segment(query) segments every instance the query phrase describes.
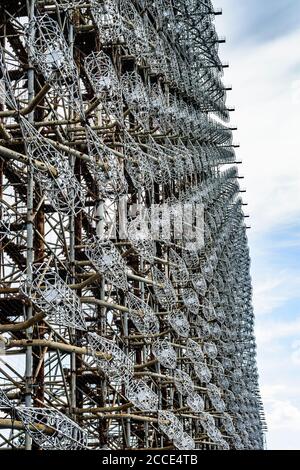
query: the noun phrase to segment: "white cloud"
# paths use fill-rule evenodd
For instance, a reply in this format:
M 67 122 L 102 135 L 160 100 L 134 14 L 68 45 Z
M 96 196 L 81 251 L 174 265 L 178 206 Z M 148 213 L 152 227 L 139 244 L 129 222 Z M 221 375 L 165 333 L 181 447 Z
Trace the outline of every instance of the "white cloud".
M 285 239 L 278 241 L 274 242 L 272 245 L 276 250 L 281 249 L 285 249 L 296 248 L 300 247 L 300 235 L 298 234 L 292 234 L 293 236 L 293 238 L 289 239 Z M 293 229 L 291 228 L 290 230 L 292 231 Z
M 286 390 L 286 386 L 282 384 L 276 384 L 272 385 L 268 384 L 261 387 L 261 393 L 263 397 L 267 400 L 273 399 Z
M 225 75 L 225 79 L 233 84 L 233 90 L 229 96 L 229 101 L 236 104 L 236 111 L 233 117 L 239 128 L 235 139 L 241 142 L 241 148 L 238 152 L 243 161 L 240 171 L 245 177 L 244 185 L 247 189 L 246 199 L 249 203 L 249 211 L 251 218 L 252 234 L 259 235 L 263 232 L 270 231 L 275 226 L 290 221 L 300 214 L 300 161 L 298 153 L 299 108 L 293 87 L 296 77 L 294 71 L 300 37 L 300 31 L 277 40 L 247 49 L 237 49 L 234 44 L 225 46 L 223 56 L 226 54 L 230 59 L 230 69 Z
M 288 397 L 289 401 L 294 401 L 295 397 L 298 398 L 300 391 L 300 382 L 295 384 L 289 383 L 280 383 L 280 384 L 275 381 L 274 384 L 266 384 L 261 387 L 261 393 L 265 401 L 280 400 L 282 396 Z
M 278 293 L 278 289 L 282 289 L 282 286 L 284 282 L 284 278 L 281 276 L 266 276 L 266 278 L 259 282 L 253 282 L 254 290 L 253 299 L 253 303 L 255 307 L 255 311 L 257 315 L 260 315 L 271 312 L 276 308 L 283 304 L 287 299 L 287 295 L 283 293 Z
M 257 325 L 256 330 L 256 334 L 257 340 L 260 344 L 261 348 L 264 344 L 278 341 L 276 340 L 287 338 L 291 338 L 291 344 L 292 342 L 292 338 L 300 334 L 300 316 L 296 320 L 292 321 L 273 321 L 261 322 Z
M 270 266 L 263 266 L 257 265 L 257 266 L 253 280 L 253 302 L 256 314 L 258 316 L 266 314 L 270 314 L 289 301 L 293 299 L 300 299 L 300 273 L 297 271 L 289 269 L 284 269 L 279 271 Z
M 300 407 L 294 404 L 294 397 L 299 397 L 300 387 L 293 386 L 293 384 L 279 384 L 275 383 L 274 385 L 266 385 L 261 388 L 262 396 L 264 404 L 267 424 L 268 426 L 268 433 L 267 437 L 268 449 L 300 449 Z
M 267 450 L 299 450 L 299 446 L 300 438 L 299 432 L 295 432 L 294 430 L 289 431 L 288 429 L 278 429 L 267 435 Z
M 298 365 L 300 365 L 300 340 L 298 340 L 293 343 L 292 347 L 294 350 L 291 355 L 291 359 L 293 364 Z
M 300 409 L 292 404 L 287 400 L 266 400 L 265 405 L 268 422 L 268 426 L 273 430 L 283 429 L 289 429 L 289 431 L 300 431 Z

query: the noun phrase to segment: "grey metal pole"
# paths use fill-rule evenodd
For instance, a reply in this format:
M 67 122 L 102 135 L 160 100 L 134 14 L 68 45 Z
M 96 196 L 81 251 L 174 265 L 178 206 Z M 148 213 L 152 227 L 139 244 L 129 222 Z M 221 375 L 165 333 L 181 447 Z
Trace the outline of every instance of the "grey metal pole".
M 26 219 L 27 239 L 26 276 L 29 286 L 32 281 L 32 267 L 34 250 L 33 243 L 34 230 L 33 229 L 33 210 L 34 188 L 34 166 L 29 162 L 27 177 L 27 215 Z M 33 383 L 32 370 L 33 363 L 31 346 L 27 346 L 26 350 L 25 375 L 25 406 L 29 408 L 32 404 L 32 387 Z M 29 65 L 27 74 L 28 80 L 28 103 L 34 98 L 34 69 L 31 60 L 32 58 L 30 49 L 28 49 L 28 61 Z M 31 21 L 34 16 L 35 0 L 27 0 L 28 19 Z M 32 441 L 29 434 L 26 432 L 25 445 L 26 450 L 31 450 L 32 446 Z M 28 320 L 32 318 L 33 314 L 33 310 L 32 305 L 28 305 L 26 315 Z M 26 335 L 27 339 L 32 339 L 32 326 L 26 330 Z M 33 122 L 34 120 L 34 112 L 32 111 L 28 116 L 28 121 Z M 34 31 L 31 28 L 30 34 L 34 35 Z
M 75 203 L 74 198 L 75 194 L 73 194 L 72 203 L 73 207 L 69 218 L 70 230 L 69 253 L 71 276 L 72 282 L 76 282 L 75 271 L 75 220 L 74 207 Z M 74 411 L 76 408 L 76 353 L 71 353 L 70 364 L 71 374 L 70 393 L 71 413 L 75 419 Z M 74 37 L 74 28 L 73 24 L 69 23 L 69 28 L 68 32 L 71 54 L 73 57 Z M 70 96 L 69 111 L 69 118 L 71 122 L 74 113 L 72 106 L 72 99 Z M 75 328 L 70 328 L 70 334 L 73 342 L 76 342 L 76 332 Z M 70 160 L 71 168 L 74 169 L 75 163 L 75 156 L 71 154 L 69 158 Z

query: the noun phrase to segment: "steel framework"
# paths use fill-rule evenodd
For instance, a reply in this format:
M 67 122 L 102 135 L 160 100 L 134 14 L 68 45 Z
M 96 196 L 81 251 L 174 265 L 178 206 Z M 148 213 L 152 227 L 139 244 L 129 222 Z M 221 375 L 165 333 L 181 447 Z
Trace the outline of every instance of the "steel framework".
M 218 48 L 223 39 L 218 38 L 214 24 L 215 9 L 209 0 L 1 0 L 0 59 L 0 243 L 1 247 L 0 320 L 0 449 L 139 449 L 262 449 L 265 426 L 256 366 L 249 254 L 237 167 L 222 76 L 224 66 L 219 59 Z

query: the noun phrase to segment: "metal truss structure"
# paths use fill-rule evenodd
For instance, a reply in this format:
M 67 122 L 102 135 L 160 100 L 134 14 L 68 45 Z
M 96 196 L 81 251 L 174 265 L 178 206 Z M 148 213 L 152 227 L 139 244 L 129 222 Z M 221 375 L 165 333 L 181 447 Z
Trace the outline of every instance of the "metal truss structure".
M 0 449 L 214 449 L 262 449 L 265 426 L 257 375 L 249 256 L 237 166 L 222 75 L 224 66 L 218 56 L 219 39 L 214 24 L 215 9 L 209 0 L 1 0 L 0 59 L 0 270 Z M 195 214 L 202 209 L 201 228 Z

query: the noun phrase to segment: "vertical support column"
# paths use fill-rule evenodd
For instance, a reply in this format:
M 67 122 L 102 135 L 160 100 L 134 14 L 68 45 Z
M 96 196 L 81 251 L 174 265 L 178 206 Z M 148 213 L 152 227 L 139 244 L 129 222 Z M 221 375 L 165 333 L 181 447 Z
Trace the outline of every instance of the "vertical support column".
M 29 285 L 32 280 L 32 267 L 34 252 L 33 241 L 34 237 L 33 224 L 33 211 L 34 189 L 34 168 L 31 162 L 28 166 L 27 181 L 27 215 L 26 220 L 27 240 L 26 275 Z M 27 346 L 26 350 L 25 371 L 25 406 L 29 408 L 32 404 L 32 373 L 33 363 L 31 346 Z M 28 80 L 28 103 L 34 98 L 34 69 L 31 62 L 31 51 L 28 49 L 28 70 L 27 74 Z M 28 18 L 29 22 L 33 19 L 34 15 L 35 0 L 27 0 L 27 4 Z M 32 441 L 28 433 L 26 433 L 25 444 L 26 450 L 31 450 L 32 446 Z M 26 313 L 27 320 L 31 318 L 33 314 L 33 310 L 32 305 L 28 305 Z M 32 326 L 26 330 L 26 339 L 32 339 Z M 33 122 L 34 118 L 33 112 L 31 112 L 28 117 L 29 122 Z M 35 34 L 32 29 L 29 34 Z
M 73 204 L 71 214 L 69 218 L 70 230 L 69 250 L 69 254 L 71 277 L 71 282 L 76 283 L 75 262 L 75 215 L 74 210 L 75 204 Z M 76 353 L 72 352 L 70 360 L 70 369 L 71 373 L 70 382 L 70 396 L 71 412 L 73 419 L 76 419 L 75 408 L 76 410 Z M 68 35 L 71 54 L 73 57 L 74 37 L 74 27 L 70 22 L 68 25 Z M 72 343 L 75 344 L 76 340 L 76 328 L 70 328 L 70 334 Z M 72 106 L 72 98 L 70 97 L 69 110 L 69 120 L 71 121 L 73 117 L 74 113 Z M 71 167 L 74 171 L 75 167 L 75 157 L 71 155 L 69 158 Z M 73 194 L 72 202 L 76 202 L 74 200 L 75 194 Z M 71 134 L 71 136 L 75 134 Z
M 100 238 L 104 236 L 105 213 L 104 201 L 101 199 L 97 199 L 96 203 L 95 212 L 97 222 L 96 223 L 96 235 Z M 106 307 L 99 307 L 97 312 L 98 316 L 98 329 L 97 333 L 101 336 L 106 336 Z M 108 434 L 107 420 L 100 419 L 99 422 L 98 427 L 100 446 L 104 446 L 107 445 L 107 432 Z M 99 389 L 99 399 L 100 406 L 107 406 L 107 383 L 105 378 L 102 378 L 100 382 Z M 105 281 L 103 277 L 99 284 L 99 289 L 97 289 L 97 293 L 100 300 L 105 300 Z

